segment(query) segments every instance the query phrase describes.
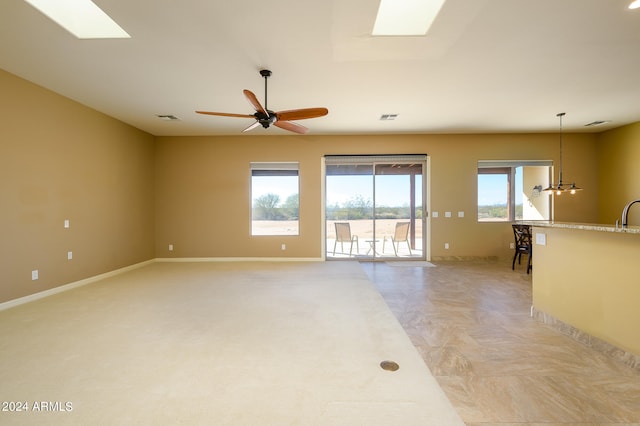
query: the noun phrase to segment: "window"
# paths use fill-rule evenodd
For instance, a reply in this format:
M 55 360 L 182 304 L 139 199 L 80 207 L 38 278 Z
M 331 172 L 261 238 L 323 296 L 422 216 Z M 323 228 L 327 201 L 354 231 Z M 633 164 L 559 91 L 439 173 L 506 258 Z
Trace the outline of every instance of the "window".
M 478 221 L 497 221 L 501 220 L 508 221 L 512 217 L 510 213 L 512 204 L 511 197 L 512 168 L 478 168 Z
M 552 170 L 551 161 L 479 161 L 477 170 L 478 176 L 478 221 L 483 222 L 525 220 L 549 220 L 551 215 L 551 205 L 550 196 L 540 191 L 549 185 L 549 180 Z
M 299 235 L 299 168 L 298 163 L 251 163 L 251 178 L 252 220 L 251 235 Z

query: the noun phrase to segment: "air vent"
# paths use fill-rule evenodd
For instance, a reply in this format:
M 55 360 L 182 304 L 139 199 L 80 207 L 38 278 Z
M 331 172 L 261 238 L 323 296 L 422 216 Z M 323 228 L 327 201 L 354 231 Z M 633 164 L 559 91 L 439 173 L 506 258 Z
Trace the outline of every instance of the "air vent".
M 174 115 L 168 114 L 166 115 L 157 115 L 158 118 L 165 121 L 175 121 L 180 120 L 179 118 Z
M 602 120 L 596 120 L 598 121 L 594 121 L 584 125 L 586 126 L 584 127 L 588 127 L 599 126 L 610 122 L 611 121 Z
M 382 114 L 380 118 L 381 121 L 388 121 L 395 120 L 398 116 L 398 114 Z

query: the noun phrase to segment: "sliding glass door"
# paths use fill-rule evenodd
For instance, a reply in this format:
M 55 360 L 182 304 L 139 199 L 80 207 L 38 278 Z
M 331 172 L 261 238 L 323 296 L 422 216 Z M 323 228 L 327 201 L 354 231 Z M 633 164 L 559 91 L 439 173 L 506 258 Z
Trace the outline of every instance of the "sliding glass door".
M 424 259 L 426 239 L 423 212 L 426 196 L 423 178 L 426 166 L 426 155 L 404 155 L 402 156 L 329 156 L 325 157 L 326 192 L 325 209 L 327 258 L 338 259 Z

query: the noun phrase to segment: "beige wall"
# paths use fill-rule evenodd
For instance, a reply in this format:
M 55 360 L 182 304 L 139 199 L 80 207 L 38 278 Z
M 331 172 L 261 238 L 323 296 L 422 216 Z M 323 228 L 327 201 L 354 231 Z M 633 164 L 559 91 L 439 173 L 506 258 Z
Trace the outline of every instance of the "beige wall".
M 536 186 L 541 186 L 543 189 L 549 187 L 549 171 L 547 166 L 528 166 L 523 168 L 523 217 L 529 220 L 546 220 L 551 219 L 550 213 L 550 209 L 552 198 L 548 196 L 543 192 L 535 192 L 531 189 Z
M 599 204 L 599 223 L 615 223 L 616 219 L 620 219 L 623 208 L 629 201 L 640 198 L 640 122 L 602 133 L 598 136 L 599 178 L 600 191 Z M 630 212 L 629 219 L 629 224 L 640 225 L 640 205 L 634 205 Z
M 431 210 L 454 212 L 453 219 L 432 219 L 432 256 L 510 256 L 511 229 L 508 223 L 476 223 L 476 166 L 478 160 L 558 160 L 558 134 L 318 136 L 262 136 L 258 134 L 224 137 L 155 137 L 0 70 L 0 118 L 0 185 L 1 193 L 0 224 L 3 240 L 0 250 L 0 302 L 27 295 L 157 257 L 321 257 L 322 234 L 321 159 L 324 154 L 368 154 L 427 153 L 431 158 L 430 190 Z M 556 201 L 556 220 L 585 222 L 614 221 L 627 199 L 636 195 L 640 175 L 633 159 L 640 159 L 637 144 L 640 123 L 602 134 L 564 134 L 564 180 L 574 181 L 586 189 L 574 197 L 562 197 Z M 253 161 L 300 161 L 300 235 L 283 237 L 250 237 L 249 163 Z M 598 192 L 615 180 L 630 188 L 613 203 L 611 191 Z M 40 280 L 30 281 L 32 269 L 40 270 Z M 68 231 L 62 225 L 66 218 L 72 222 Z M 71 262 L 65 258 L 69 250 L 75 254 Z M 457 218 L 455 212 L 463 210 L 465 218 Z M 282 242 L 287 243 L 287 251 L 279 250 Z M 174 244 L 174 252 L 167 251 L 168 244 Z M 450 250 L 444 250 L 444 242 L 450 243 Z
M 441 212 L 440 217 L 431 221 L 431 256 L 510 256 L 509 244 L 513 238 L 509 223 L 478 223 L 476 219 L 477 185 L 477 160 L 558 160 L 559 148 L 557 134 L 507 135 L 408 135 L 366 136 L 310 136 L 157 137 L 156 188 L 157 200 L 156 257 L 288 257 L 320 258 L 322 240 L 321 159 L 324 154 L 384 154 L 403 153 L 428 154 L 431 159 L 430 209 Z M 300 236 L 252 237 L 250 233 L 250 184 L 249 163 L 262 161 L 300 161 Z M 564 174 L 587 189 L 576 196 L 560 198 L 556 204 L 556 220 L 587 222 L 597 222 L 597 170 L 596 139 L 595 135 L 566 135 L 564 142 Z M 443 213 L 450 210 L 454 217 L 445 219 Z M 465 218 L 457 218 L 457 211 L 465 211 Z M 287 252 L 280 251 L 281 243 L 287 243 Z M 174 244 L 174 252 L 168 252 L 168 244 Z M 443 249 L 445 242 L 449 243 L 450 250 Z
M 0 302 L 21 297 L 154 258 L 154 140 L 152 136 L 63 97 L 0 70 L 0 236 Z M 31 281 L 31 272 L 34 268 L 39 270 L 39 280 Z M 70 220 L 70 229 L 63 229 L 64 219 Z M 73 251 L 73 260 L 67 260 L 67 251 Z

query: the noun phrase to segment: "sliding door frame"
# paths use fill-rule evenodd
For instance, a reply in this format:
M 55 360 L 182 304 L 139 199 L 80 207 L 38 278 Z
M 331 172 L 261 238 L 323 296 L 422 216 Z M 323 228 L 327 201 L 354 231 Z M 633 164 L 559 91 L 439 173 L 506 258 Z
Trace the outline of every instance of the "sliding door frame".
M 328 258 L 327 253 L 327 195 L 326 191 L 327 165 L 346 164 L 371 164 L 373 169 L 372 181 L 373 197 L 372 203 L 373 209 L 373 218 L 374 236 L 378 237 L 376 233 L 376 220 L 375 216 L 376 208 L 376 191 L 375 184 L 376 172 L 375 165 L 380 164 L 422 164 L 422 189 L 421 193 L 422 211 L 422 217 L 416 220 L 422 220 L 422 231 L 420 236 L 422 243 L 422 256 L 410 257 L 403 257 L 402 260 L 430 260 L 431 256 L 430 243 L 431 231 L 430 214 L 430 157 L 425 154 L 409 154 L 401 155 L 386 154 L 384 155 L 326 155 L 321 158 L 321 209 L 321 247 L 324 261 Z M 378 256 L 374 253 L 371 257 L 357 258 L 359 260 L 382 261 L 395 260 L 395 257 Z M 416 208 L 414 204 L 411 214 L 413 216 Z M 415 221 L 411 226 L 413 232 Z

